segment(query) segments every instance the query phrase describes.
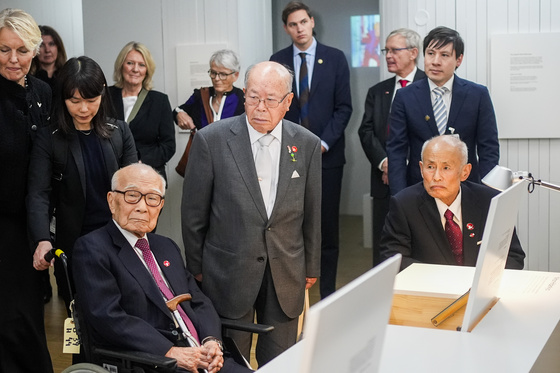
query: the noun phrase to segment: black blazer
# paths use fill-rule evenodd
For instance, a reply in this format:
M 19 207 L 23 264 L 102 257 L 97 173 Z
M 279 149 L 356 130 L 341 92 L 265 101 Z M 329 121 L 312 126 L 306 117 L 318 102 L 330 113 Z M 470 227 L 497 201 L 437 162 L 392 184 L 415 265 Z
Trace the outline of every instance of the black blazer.
M 378 167 L 381 161 L 387 157 L 386 150 L 386 144 L 388 133 L 388 124 L 392 100 L 396 82 L 396 77 L 392 77 L 377 84 L 371 87 L 368 91 L 365 103 L 365 109 L 362 121 L 358 131 L 363 150 L 371 164 L 371 196 L 377 198 L 386 198 L 389 194 L 389 187 L 382 182 L 382 172 Z M 414 77 L 414 81 L 420 80 L 426 76 L 423 70 L 418 69 Z
M 147 95 L 135 118 L 129 123 L 130 130 L 134 138 L 136 148 L 139 154 L 139 160 L 153 167 L 166 178 L 165 166 L 175 153 L 176 148 L 175 137 L 175 131 L 170 103 L 167 95 L 158 91 L 150 90 Z M 108 89 L 117 120 L 124 120 L 124 112 L 122 96 L 122 89 L 115 86 L 112 86 Z
M 344 166 L 345 161 L 345 141 L 344 132 L 352 114 L 352 105 L 350 85 L 350 74 L 348 64 L 344 53 L 340 50 L 317 43 L 316 52 L 308 102 L 309 108 L 309 130 L 316 135 L 329 146 L 329 151 L 322 154 L 322 168 L 331 168 Z M 292 90 L 295 96 L 287 113 L 284 118 L 295 123 L 300 123 L 300 109 L 296 83 L 294 79 Z M 293 53 L 293 45 L 290 46 L 272 55 L 269 60 L 279 62 L 294 70 Z
M 440 218 L 435 199 L 426 192 L 422 181 L 403 190 L 391 199 L 391 206 L 387 216 L 380 243 L 381 259 L 386 259 L 397 253 L 402 253 L 401 270 L 415 262 L 450 265 L 456 264 Z M 483 233 L 491 200 L 499 192 L 486 186 L 467 181 L 461 184 L 462 196 L 461 204 L 462 212 L 464 266 L 475 266 L 479 250 L 478 242 L 482 240 Z M 518 237 L 514 231 L 506 264 L 506 268 L 515 269 L 523 269 L 525 254 L 522 249 Z
M 173 332 L 175 325 L 157 285 L 144 265 L 112 220 L 106 226 L 79 238 L 75 245 L 73 267 L 77 296 L 85 318 L 92 331 L 93 340 L 96 345 L 130 350 L 147 352 L 163 355 L 177 342 L 177 336 Z M 201 340 L 208 336 L 213 336 L 221 339 L 221 322 L 210 300 L 199 290 L 194 278 L 185 268 L 183 259 L 176 244 L 168 238 L 159 235 L 148 233 L 147 237 L 156 260 L 175 295 L 190 293 L 193 301 L 181 303 L 182 307 L 193 323 Z
M 65 137 L 57 127 L 51 126 L 39 131 L 32 151 L 29 171 L 27 203 L 30 236 L 35 245 L 40 241 L 50 240 L 50 201 L 53 201 L 56 212 L 56 236 L 55 247 L 63 250 L 70 256 L 75 241 L 81 234 L 85 211 L 86 179 L 81 147 L 77 133 L 73 132 Z M 127 124 L 121 121 L 114 121 L 111 139 L 102 139 L 101 143 L 108 177 L 110 179 L 115 171 L 122 167 L 138 161 L 134 141 Z

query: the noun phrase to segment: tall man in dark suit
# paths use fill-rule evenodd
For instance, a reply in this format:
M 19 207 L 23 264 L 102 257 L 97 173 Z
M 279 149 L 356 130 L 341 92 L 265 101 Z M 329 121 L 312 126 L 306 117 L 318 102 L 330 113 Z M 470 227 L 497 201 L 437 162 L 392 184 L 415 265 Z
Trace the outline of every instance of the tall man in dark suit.
M 94 345 L 163 355 L 177 359 L 178 366 L 191 372 L 206 369 L 209 373 L 222 372 L 251 372 L 246 367 L 238 365 L 229 357 L 224 359 L 221 349 L 221 326 L 219 318 L 211 302 L 199 289 L 193 276 L 185 269 L 180 251 L 176 244 L 168 238 L 150 233 L 155 228 L 159 214 L 164 204 L 165 180 L 151 166 L 136 163 L 119 170 L 113 175 L 110 192 L 107 197 L 113 220 L 105 226 L 78 239 L 74 248 L 73 262 L 78 301 L 83 311 L 83 316 L 91 330 Z M 200 347 L 190 347 L 178 339 L 174 321 L 166 305 L 162 285 L 173 295 L 191 293 L 192 301 L 179 304 L 185 314 L 183 318 L 189 329 L 198 339 Z M 159 275 L 160 284 L 156 283 Z
M 417 164 L 420 160 L 420 151 L 424 142 L 434 136 L 442 134 L 458 134 L 468 147 L 468 161 L 473 166 L 468 180 L 478 182 L 499 162 L 499 146 L 495 113 L 487 88 L 472 82 L 460 78 L 453 73 L 461 64 L 463 58 L 464 44 L 457 31 L 444 27 L 436 27 L 424 39 L 423 48 L 425 59 L 425 72 L 428 78 L 415 83 L 409 88 L 397 92 L 392 106 L 390 118 L 390 130 L 387 147 L 390 190 L 393 195 L 406 187 L 422 180 Z
M 303 309 L 305 289 L 313 285 L 320 272 L 320 240 L 321 144 L 317 137 L 304 128 L 283 118 L 292 100 L 292 76 L 286 67 L 269 61 L 252 66 L 247 72 L 245 82 L 245 114 L 220 121 L 199 131 L 193 143 L 184 181 L 182 209 L 182 227 L 188 268 L 202 284 L 202 289 L 210 298 L 221 316 L 231 319 L 240 319 L 252 322 L 256 312 L 257 322 L 274 326 L 274 332 L 259 337 L 255 354 L 260 367 L 296 342 L 297 318 Z M 233 336 L 244 355 L 249 356 L 251 341 L 250 333 L 238 333 Z
M 401 270 L 415 262 L 438 264 L 475 266 L 491 200 L 499 192 L 486 186 L 466 181 L 473 166 L 467 162 L 467 146 L 455 135 L 442 135 L 428 141 L 422 146 L 420 166 L 423 181 L 407 188 L 391 198 L 391 205 L 383 231 L 381 242 L 381 256 L 382 260 L 401 252 L 402 256 Z M 514 231 L 505 268 L 523 269 L 525 255 Z
M 313 36 L 314 20 L 308 7 L 300 2 L 293 1 L 287 4 L 283 11 L 282 16 L 285 31 L 291 37 L 293 44 L 271 56 L 270 60 L 289 66 L 296 73 L 292 90 L 297 96 L 292 102 L 285 118 L 307 128 L 321 139 L 322 161 L 322 207 L 321 226 L 322 235 L 320 291 L 322 299 L 335 291 L 339 246 L 339 211 L 343 171 L 345 160 L 344 150 L 345 146 L 344 131 L 349 121 L 352 111 L 348 63 L 342 51 L 317 42 Z
M 358 131 L 363 149 L 371 164 L 371 195 L 373 199 L 373 264 L 376 265 L 380 262 L 379 249 L 380 236 L 389 207 L 390 193 L 388 183 L 388 164 L 386 150 L 386 143 L 388 131 L 388 122 L 392 100 L 398 90 L 413 82 L 425 77 L 425 73 L 416 67 L 420 46 L 421 38 L 415 31 L 403 28 L 392 31 L 386 39 L 386 47 L 381 51 L 385 54 L 388 71 L 396 75 L 369 88 L 365 103 L 365 110 L 361 125 Z

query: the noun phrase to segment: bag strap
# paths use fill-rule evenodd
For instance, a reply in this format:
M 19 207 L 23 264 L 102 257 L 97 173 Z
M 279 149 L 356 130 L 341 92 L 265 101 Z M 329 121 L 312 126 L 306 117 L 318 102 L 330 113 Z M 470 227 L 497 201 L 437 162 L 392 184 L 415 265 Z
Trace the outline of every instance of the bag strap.
M 143 103 L 148 93 L 148 91 L 143 88 L 142 88 L 135 103 L 129 116 L 127 122 L 128 123 L 130 124 L 134 119 Z
M 213 122 L 214 116 L 209 102 L 210 98 L 210 91 L 209 87 L 202 87 L 200 90 L 201 94 L 201 98 L 207 119 L 209 125 Z

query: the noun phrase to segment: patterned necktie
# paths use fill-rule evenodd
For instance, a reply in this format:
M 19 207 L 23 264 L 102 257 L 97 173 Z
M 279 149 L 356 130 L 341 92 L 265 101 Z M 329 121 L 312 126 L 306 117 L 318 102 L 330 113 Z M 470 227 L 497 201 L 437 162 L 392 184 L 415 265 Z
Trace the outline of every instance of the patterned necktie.
M 463 239 L 461 230 L 459 226 L 453 219 L 453 214 L 449 209 L 445 212 L 444 216 L 446 220 L 445 229 L 446 234 L 451 247 L 452 252 L 458 265 L 463 265 Z
M 171 299 L 175 296 L 164 281 L 159 271 L 156 263 L 149 246 L 147 239 L 143 238 L 138 240 L 135 246 L 142 251 L 143 256 L 144 260 L 148 267 L 158 287 L 164 296 L 167 300 Z M 178 305 L 177 308 L 180 314 L 188 329 L 196 341 L 200 342 L 197 332 L 192 322 L 188 316 L 184 311 L 180 305 Z
M 445 88 L 436 87 L 433 91 L 436 96 L 436 99 L 433 105 L 433 109 L 436 123 L 440 135 L 443 135 L 445 132 L 447 124 L 447 112 L 445 104 L 443 98 L 445 92 Z
M 270 152 L 269 146 L 274 139 L 274 136 L 270 134 L 266 134 L 259 139 L 259 147 L 255 159 L 255 165 L 263 199 L 266 208 L 267 214 L 270 218 L 271 209 L 270 205 L 272 182 L 272 158 Z
M 402 88 L 406 87 L 408 83 L 408 80 L 404 79 L 400 79 L 399 82 Z
M 301 125 L 308 129 L 309 126 L 308 114 L 309 106 L 308 108 L 309 90 L 309 85 L 308 72 L 306 60 L 306 53 L 303 52 L 299 53 L 301 58 L 301 62 L 299 76 L 299 95 L 300 113 L 300 117 Z

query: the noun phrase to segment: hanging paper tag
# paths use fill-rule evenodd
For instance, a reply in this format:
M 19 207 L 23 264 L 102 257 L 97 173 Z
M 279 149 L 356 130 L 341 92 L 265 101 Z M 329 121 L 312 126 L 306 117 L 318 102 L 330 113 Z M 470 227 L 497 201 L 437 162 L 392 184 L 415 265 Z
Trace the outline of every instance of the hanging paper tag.
M 72 318 L 67 318 L 64 323 L 64 334 L 63 353 L 75 354 L 79 354 L 80 350 L 80 344 L 76 329 L 74 322 Z

